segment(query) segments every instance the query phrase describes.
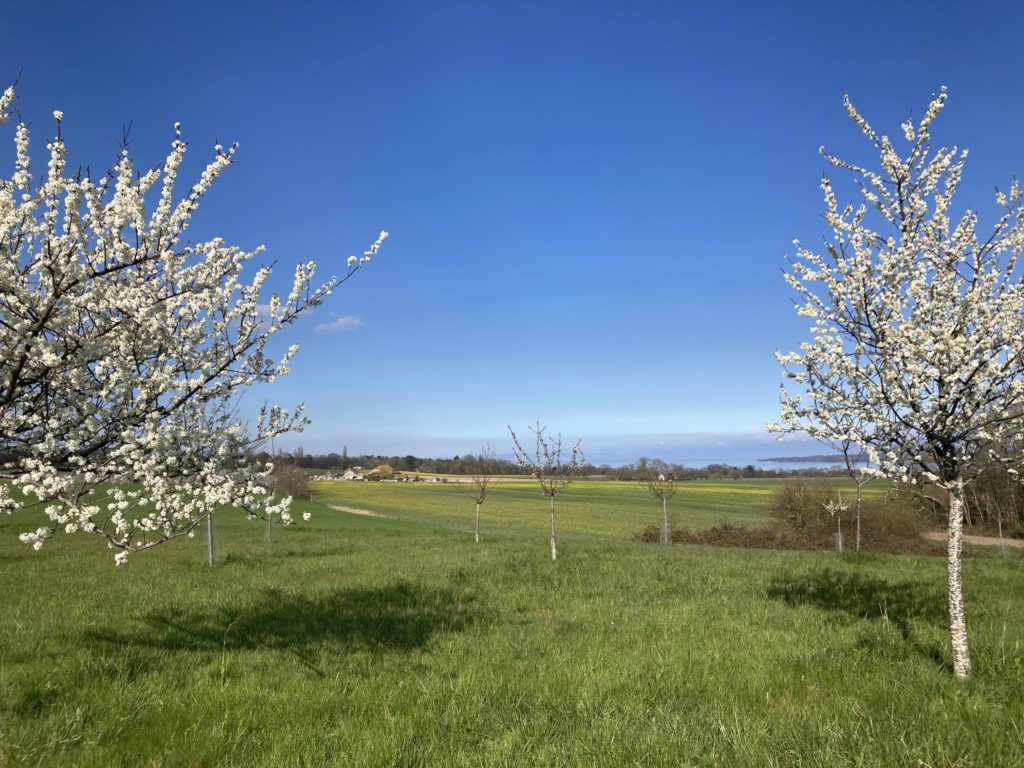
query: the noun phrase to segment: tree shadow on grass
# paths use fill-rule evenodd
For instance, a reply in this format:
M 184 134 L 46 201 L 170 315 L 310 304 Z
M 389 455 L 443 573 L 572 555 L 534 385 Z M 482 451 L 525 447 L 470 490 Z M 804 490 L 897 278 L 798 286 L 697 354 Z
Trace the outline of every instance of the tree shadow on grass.
M 90 640 L 122 646 L 127 644 L 172 652 L 203 651 L 225 652 L 243 650 L 271 649 L 289 652 L 319 673 L 308 661 L 314 651 L 329 650 L 336 653 L 370 650 L 409 652 L 426 644 L 434 633 L 462 631 L 480 618 L 472 598 L 444 589 L 432 588 L 407 582 L 397 582 L 386 586 L 345 589 L 310 595 L 274 588 L 263 589 L 236 604 L 213 608 L 202 606 L 195 609 L 157 611 L 141 617 L 142 626 L 137 629 L 96 631 L 89 633 Z
M 944 668 L 949 665 L 943 650 L 914 636 L 912 621 L 943 627 L 947 618 L 945 597 L 941 590 L 930 584 L 912 581 L 893 581 L 866 576 L 858 573 L 845 573 L 829 569 L 808 574 L 774 579 L 767 592 L 768 597 L 782 601 L 791 606 L 806 605 L 846 614 L 853 619 L 882 621 L 898 630 L 903 639 L 917 652 Z

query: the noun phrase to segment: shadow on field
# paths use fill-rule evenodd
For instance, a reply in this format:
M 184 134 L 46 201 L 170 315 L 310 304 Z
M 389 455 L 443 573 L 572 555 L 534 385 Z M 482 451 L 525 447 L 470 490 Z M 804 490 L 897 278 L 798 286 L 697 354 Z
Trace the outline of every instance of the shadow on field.
M 782 601 L 790 606 L 805 605 L 844 613 L 855 619 L 880 620 L 897 629 L 905 641 L 921 654 L 942 666 L 948 665 L 942 650 L 929 643 L 923 643 L 914 636 L 911 624 L 916 621 L 935 626 L 944 626 L 947 617 L 945 595 L 933 585 L 909 581 L 892 581 L 866 576 L 856 573 L 844 573 L 827 569 L 813 573 L 774 579 L 767 592 L 768 597 Z
M 141 617 L 142 627 L 132 630 L 90 632 L 91 639 L 120 646 L 129 644 L 167 651 L 218 651 L 272 649 L 293 652 L 305 661 L 304 651 L 327 648 L 340 653 L 368 649 L 379 649 L 406 652 L 423 646 L 436 631 L 463 631 L 478 618 L 470 598 L 447 589 L 436 589 L 406 582 L 398 582 L 386 586 L 337 590 L 313 595 L 297 594 L 288 590 L 267 588 L 235 604 L 213 608 L 201 605 L 192 610 L 155 612 Z

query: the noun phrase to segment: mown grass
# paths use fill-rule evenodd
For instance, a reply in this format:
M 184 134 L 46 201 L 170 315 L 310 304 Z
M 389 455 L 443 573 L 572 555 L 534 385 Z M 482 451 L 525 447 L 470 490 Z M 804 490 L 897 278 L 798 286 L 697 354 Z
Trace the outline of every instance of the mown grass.
M 969 559 L 964 565 L 975 675 L 964 685 L 951 677 L 945 625 L 944 564 L 940 558 L 649 546 L 626 541 L 614 504 L 567 533 L 561 557 L 553 564 L 530 522 L 491 530 L 483 544 L 474 545 L 458 508 L 451 528 L 439 500 L 436 520 L 418 505 L 399 519 L 366 518 L 318 508 L 310 526 L 278 530 L 268 545 L 261 525 L 223 516 L 218 525 L 225 562 L 214 568 L 203 567 L 201 540 L 173 542 L 114 569 L 110 553 L 88 536 L 59 536 L 38 554 L 16 541 L 16 533 L 37 523 L 24 513 L 0 522 L 0 765 L 92 766 L 541 765 L 892 765 L 979 766 L 1024 764 L 1024 623 L 1020 562 Z M 612 531 L 602 538 L 594 519 L 607 519 Z M 542 522 L 544 500 L 530 495 Z

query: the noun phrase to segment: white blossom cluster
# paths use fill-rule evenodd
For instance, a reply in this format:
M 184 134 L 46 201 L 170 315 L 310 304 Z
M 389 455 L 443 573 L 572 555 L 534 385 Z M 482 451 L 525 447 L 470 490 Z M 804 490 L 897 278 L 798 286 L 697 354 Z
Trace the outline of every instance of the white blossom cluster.
M 125 149 L 111 171 L 98 180 L 66 169 L 67 150 L 61 132 L 62 113 L 56 111 L 56 135 L 49 143 L 45 174 L 33 177 L 27 125 L 19 123 L 14 130 L 15 162 L 11 178 L 0 178 L 0 462 L 10 482 L 0 482 L 0 509 L 10 512 L 28 504 L 41 504 L 52 525 L 21 537 L 37 549 L 58 529 L 103 535 L 120 565 L 129 553 L 187 534 L 215 510 L 234 504 L 260 517 L 273 516 L 288 524 L 290 499 L 276 499 L 269 486 L 270 466 L 250 460 L 252 449 L 272 437 L 305 425 L 302 409 L 263 408 L 257 424 L 246 429 L 233 408 L 240 389 L 286 374 L 295 345 L 276 361 L 265 355 L 270 337 L 321 301 L 376 254 L 387 231 L 358 259 L 350 260 L 343 275 L 314 284 L 315 263 L 299 264 L 288 297 L 272 296 L 265 306 L 258 299 L 271 270 L 262 266 L 248 282 L 242 271 L 262 250 L 246 251 L 217 239 L 192 244 L 184 235 L 205 193 L 233 160 L 236 147 L 215 146 L 215 155 L 194 185 L 178 195 L 178 174 L 187 149 L 177 124 L 170 151 L 161 166 L 139 173 Z M 15 93 L 10 87 L 0 97 L 0 123 L 8 122 Z
M 930 127 L 947 100 L 944 88 L 933 99 L 919 124 L 904 123 L 901 130 L 908 147 L 902 155 L 888 136 L 877 133 L 847 99 L 846 111 L 880 154 L 881 172 L 848 163 L 821 150 L 831 165 L 854 173 L 861 200 L 841 207 L 827 174 L 821 184 L 825 201 L 825 220 L 833 232 L 820 253 L 794 240 L 798 252 L 785 279 L 799 293 L 798 313 L 811 321 L 811 339 L 797 351 L 776 355 L 792 385 L 781 387 L 782 420 L 768 427 L 777 431 L 801 430 L 833 444 L 852 444 L 866 449 L 877 473 L 903 480 L 921 479 L 951 488 L 968 481 L 981 466 L 995 458 L 1014 464 L 1020 457 L 1019 434 L 1024 421 L 1024 294 L 1017 262 L 1024 244 L 1024 214 L 1018 182 L 995 196 L 1000 212 L 992 231 L 981 236 L 975 211 L 954 212 L 953 203 L 968 152 L 955 148 L 930 149 Z
M 832 518 L 841 518 L 848 510 L 848 503 L 843 501 L 840 495 L 837 500 L 830 499 L 822 505 Z
M 571 484 L 572 479 L 578 475 L 581 465 L 585 461 L 579 441 L 572 445 L 568 463 L 562 463 L 563 444 L 561 434 L 554 438 L 545 438 L 544 433 L 546 427 L 541 427 L 539 422 L 530 430 L 535 436 L 535 448 L 532 455 L 521 445 L 515 432 L 508 426 L 513 442 L 513 452 L 515 460 L 519 466 L 529 471 L 539 482 L 542 493 L 550 498 L 556 496 Z

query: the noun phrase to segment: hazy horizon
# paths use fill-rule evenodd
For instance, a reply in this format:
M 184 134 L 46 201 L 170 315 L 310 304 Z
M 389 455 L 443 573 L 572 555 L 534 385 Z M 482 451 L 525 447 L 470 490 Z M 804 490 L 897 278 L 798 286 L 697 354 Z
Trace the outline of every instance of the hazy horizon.
M 616 466 L 634 462 L 641 457 L 654 458 L 691 467 L 699 467 L 720 463 L 738 466 L 759 465 L 767 458 L 808 456 L 832 453 L 827 447 L 805 436 L 785 435 L 783 441 L 777 441 L 774 435 L 736 434 L 581 436 L 561 433 L 566 447 L 580 438 L 583 454 L 594 465 L 609 464 Z M 416 456 L 420 458 L 447 458 L 477 453 L 480 449 L 489 447 L 499 457 L 512 459 L 511 440 L 506 431 L 505 436 L 495 436 L 490 439 L 456 438 L 429 441 L 417 437 L 396 435 L 384 436 L 353 436 L 346 441 L 321 440 L 303 441 L 301 434 L 275 444 L 275 448 L 290 452 L 299 447 L 307 454 L 341 453 L 344 448 L 351 455 Z M 529 428 L 524 426 L 519 432 L 521 440 Z M 778 466 L 774 461 L 764 466 Z

